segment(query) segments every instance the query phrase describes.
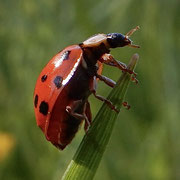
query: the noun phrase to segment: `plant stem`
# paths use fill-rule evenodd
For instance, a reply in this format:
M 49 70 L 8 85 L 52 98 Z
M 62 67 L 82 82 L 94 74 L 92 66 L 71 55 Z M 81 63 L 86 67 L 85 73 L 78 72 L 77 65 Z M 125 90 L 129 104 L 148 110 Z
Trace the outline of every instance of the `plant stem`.
M 99 111 L 96 116 L 88 132 L 84 137 L 82 141 L 68 167 L 62 178 L 64 180 L 71 180 L 69 179 L 78 180 L 84 180 L 84 179 L 88 180 L 92 180 L 95 174 L 100 162 L 107 145 L 111 136 L 114 124 L 116 119 L 118 115 L 118 113 L 112 110 L 104 103 Z M 107 99 L 111 101 L 116 107 L 119 111 L 120 110 L 128 87 L 131 80 L 131 76 L 128 72 L 123 72 L 116 85 L 112 90 L 109 95 Z M 134 54 L 131 59 L 127 68 L 133 71 L 139 58 L 138 54 Z

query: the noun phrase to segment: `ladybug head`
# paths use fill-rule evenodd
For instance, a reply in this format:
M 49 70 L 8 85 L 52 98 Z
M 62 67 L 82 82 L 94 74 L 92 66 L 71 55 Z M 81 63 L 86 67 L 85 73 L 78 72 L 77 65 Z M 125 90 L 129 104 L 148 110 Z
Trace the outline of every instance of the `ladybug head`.
M 106 35 L 107 37 L 107 43 L 109 44 L 110 48 L 114 48 L 119 47 L 129 46 L 135 48 L 139 48 L 139 46 L 137 45 L 132 44 L 132 42 L 129 38 L 135 31 L 139 29 L 139 26 L 137 26 L 137 27 L 133 29 L 130 31 L 125 35 L 118 33 L 111 33 Z
M 98 47 L 103 43 L 106 47 L 107 49 L 112 48 L 128 46 L 136 48 L 140 48 L 138 47 L 140 46 L 132 44 L 132 42 L 129 38 L 135 31 L 139 29 L 139 26 L 137 26 L 137 27 L 128 32 L 126 35 L 123 35 L 119 33 L 102 34 L 97 34 L 89 38 L 82 43 L 81 42 L 80 46 L 85 47 Z
M 122 47 L 132 44 L 132 42 L 129 38 L 122 34 L 118 33 L 109 33 L 111 34 L 107 34 L 107 41 L 109 45 L 111 48 Z

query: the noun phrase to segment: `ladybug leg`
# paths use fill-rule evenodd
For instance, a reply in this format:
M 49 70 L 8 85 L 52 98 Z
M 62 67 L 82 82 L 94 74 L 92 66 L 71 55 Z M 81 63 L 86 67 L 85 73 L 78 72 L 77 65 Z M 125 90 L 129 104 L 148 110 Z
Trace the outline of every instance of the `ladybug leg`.
M 116 85 L 116 82 L 111 79 L 107 77 L 102 75 L 103 63 L 100 61 L 96 62 L 98 63 L 98 72 L 97 70 L 96 76 L 97 80 L 100 80 L 105 82 L 108 86 L 113 87 Z
M 78 119 L 85 119 L 85 117 L 81 114 L 74 112 L 70 106 L 67 106 L 66 109 L 67 112 L 72 116 Z
M 114 105 L 113 105 L 111 101 L 108 100 L 102 96 L 96 94 L 96 92 L 93 92 L 94 96 L 98 99 L 104 102 L 113 110 L 118 113 L 119 111 L 119 109 L 118 111 Z
M 67 112 L 72 116 L 78 119 L 84 119 L 85 118 L 83 114 L 76 113 L 75 111 L 78 107 L 78 106 L 82 105 L 83 101 L 82 103 L 82 100 L 76 100 L 78 101 L 73 101 L 70 105 L 66 106 L 66 112 Z
M 91 121 L 91 113 L 90 109 L 86 109 L 89 107 L 90 108 L 89 102 L 87 102 L 85 103 L 83 107 L 83 111 L 82 114 L 78 113 L 77 113 L 74 111 L 78 108 L 77 107 L 82 105 L 83 101 L 81 100 L 76 100 L 78 101 L 74 101 L 70 104 L 72 105 L 66 106 L 66 111 L 72 116 L 78 119 L 83 120 L 84 118 L 85 122 L 85 132 L 86 130 L 86 133 L 89 128 Z M 88 105 L 86 104 L 88 103 Z
M 108 65 L 116 67 L 125 72 L 128 72 L 129 74 L 133 74 L 132 78 L 131 78 L 133 82 L 138 83 L 138 80 L 135 78 L 137 74 L 133 71 L 129 70 L 126 65 L 127 64 L 121 63 L 123 62 L 118 61 L 115 59 L 114 58 L 111 54 L 105 54 L 98 60 L 101 62 Z
M 98 64 L 98 68 L 97 73 L 101 75 L 103 70 L 103 63 L 99 61 L 96 63 Z
M 129 110 L 131 106 L 127 103 L 129 102 L 126 102 L 126 101 L 122 103 L 123 106 L 128 110 Z
M 108 65 L 117 67 L 122 70 L 127 71 L 128 70 L 126 64 L 119 61 L 115 60 L 113 56 L 110 54 L 105 53 L 99 60 L 100 62 Z
M 116 85 L 116 82 L 111 79 L 107 77 L 102 75 L 96 74 L 96 77 L 100 80 L 106 83 L 108 86 L 113 87 Z
M 85 109 L 85 114 L 87 118 L 86 120 L 85 118 L 85 123 L 84 128 L 85 132 L 87 132 L 91 124 L 92 118 L 91 109 L 90 108 L 90 104 L 87 100 L 86 102 Z
M 96 94 L 96 87 L 97 81 L 95 76 L 94 78 L 90 85 L 90 90 L 96 98 L 106 103 L 110 108 L 118 113 L 119 111 L 119 109 L 118 111 L 114 105 L 113 105 L 111 101 L 108 100 L 102 96 Z
M 112 103 L 112 102 L 101 96 L 96 94 L 96 90 L 94 88 L 91 92 L 93 93 L 96 98 L 100 100 L 105 102 L 109 107 L 117 112 L 119 112 L 116 108 Z M 116 84 L 114 81 L 106 77 L 101 75 L 97 75 L 97 76 L 99 79 L 100 80 L 104 81 L 105 83 L 111 87 L 114 87 Z M 122 105 L 129 110 L 130 109 L 130 105 L 126 102 L 123 102 Z

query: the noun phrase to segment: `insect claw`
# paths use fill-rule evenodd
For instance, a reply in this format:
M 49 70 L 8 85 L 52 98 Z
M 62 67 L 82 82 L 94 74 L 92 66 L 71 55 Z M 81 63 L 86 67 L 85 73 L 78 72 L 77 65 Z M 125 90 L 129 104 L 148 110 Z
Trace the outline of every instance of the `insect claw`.
M 126 68 L 121 70 L 124 72 L 126 72 L 130 74 L 131 75 L 133 75 L 132 79 L 133 77 L 133 81 L 134 79 L 137 75 L 138 74 L 133 71 L 127 68 Z
M 127 103 L 129 102 L 126 102 L 126 101 L 122 103 L 123 106 L 128 110 L 129 110 L 131 106 Z
M 68 112 L 69 114 L 73 111 L 72 110 L 70 106 L 66 106 L 66 112 Z
M 132 82 L 135 82 L 133 83 L 138 84 L 138 81 L 135 76 L 132 76 L 131 78 Z

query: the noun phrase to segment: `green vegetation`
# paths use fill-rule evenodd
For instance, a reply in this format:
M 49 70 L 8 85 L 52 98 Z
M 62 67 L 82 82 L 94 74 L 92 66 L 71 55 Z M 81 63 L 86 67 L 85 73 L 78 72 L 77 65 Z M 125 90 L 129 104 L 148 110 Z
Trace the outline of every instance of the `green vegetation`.
M 104 103 L 100 110 L 98 112 L 95 118 L 92 123 L 91 127 L 87 133 L 84 137 L 75 155 L 71 161 L 62 179 L 64 180 L 79 179 L 83 179 L 90 180 L 94 177 L 102 157 L 109 141 L 116 120 L 118 115 L 118 113 L 110 109 L 107 104 Z M 131 80 L 131 75 L 128 73 L 123 73 L 119 79 L 116 85 L 112 90 L 107 99 L 109 100 L 115 105 L 117 110 L 120 111 L 123 102 L 129 85 Z M 133 71 L 134 70 L 136 65 L 139 58 L 138 54 L 135 54 L 131 59 L 128 68 Z
M 62 1 L 34 0 L 20 1 L 0 0 L 0 81 L 1 85 L 0 92 L 0 174 L 0 179 L 21 180 L 57 179 L 62 176 L 80 143 L 84 133 L 82 128 L 73 141 L 63 152 L 59 151 L 46 141 L 42 133 L 36 125 L 33 109 L 33 91 L 37 77 L 42 68 L 58 51 L 71 44 L 77 44 L 92 35 L 101 32 L 105 33 L 114 32 L 126 33 L 132 28 L 138 25 L 142 28 L 131 37 L 134 43 L 140 45 L 141 49 L 121 48 L 112 50 L 113 57 L 127 64 L 131 56 L 137 52 L 140 56 L 140 60 L 136 70 L 139 81 L 138 85 L 131 84 L 126 98 L 131 106 L 130 110 L 123 109 L 115 124 L 114 130 L 96 175 L 94 179 L 112 180 L 120 179 L 124 180 L 155 179 L 180 179 L 179 169 L 180 165 L 180 113 L 179 109 L 180 97 L 179 51 L 180 47 L 179 31 L 180 27 L 179 18 L 179 0 L 159 1 L 152 0 L 148 1 L 136 0 L 132 1 L 118 0 L 109 1 L 105 0 L 96 1 L 92 0 L 82 1 Z M 103 74 L 115 80 L 119 77 L 121 72 L 117 69 L 105 66 Z M 92 97 L 90 99 L 93 116 L 97 113 L 102 103 Z M 102 83 L 98 84 L 98 93 L 106 97 L 111 89 Z M 9 152 L 3 142 L 1 133 L 10 134 L 13 138 L 14 143 L 6 137 L 6 141 L 11 143 Z M 2 149 L 9 153 L 3 156 Z

